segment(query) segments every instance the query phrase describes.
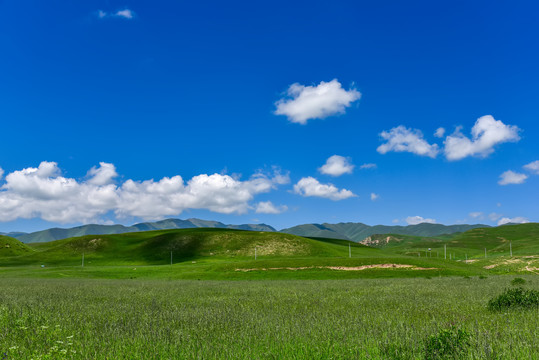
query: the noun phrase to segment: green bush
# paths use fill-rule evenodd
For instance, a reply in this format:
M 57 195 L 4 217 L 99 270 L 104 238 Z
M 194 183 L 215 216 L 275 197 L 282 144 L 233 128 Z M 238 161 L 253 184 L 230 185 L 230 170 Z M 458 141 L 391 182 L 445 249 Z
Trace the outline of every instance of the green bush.
M 522 279 L 524 278 L 516 277 L 518 278 L 514 278 L 511 282 L 511 285 L 516 285 L 514 286 L 522 285 L 526 283 L 526 280 Z
M 539 291 L 533 290 L 526 290 L 520 287 L 518 288 L 506 289 L 503 293 L 488 302 L 488 309 L 492 311 L 501 311 L 506 309 L 515 308 L 531 308 L 539 306 Z
M 471 335 L 464 329 L 459 329 L 452 325 L 450 328 L 440 330 L 438 334 L 429 336 L 426 341 L 425 350 L 425 359 L 428 360 L 455 359 L 460 359 L 467 352 L 470 345 L 470 339 Z

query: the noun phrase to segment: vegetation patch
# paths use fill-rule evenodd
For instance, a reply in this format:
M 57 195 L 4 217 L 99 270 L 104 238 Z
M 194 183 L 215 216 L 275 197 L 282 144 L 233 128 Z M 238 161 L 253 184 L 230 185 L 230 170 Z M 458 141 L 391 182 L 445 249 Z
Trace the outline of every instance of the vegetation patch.
M 515 278 L 511 281 L 511 285 L 517 286 L 522 285 L 524 285 L 526 282 L 526 280 L 522 278 L 518 277 L 516 278 Z
M 527 290 L 520 287 L 505 290 L 504 292 L 495 298 L 491 299 L 488 303 L 488 309 L 492 311 L 501 311 L 514 308 L 535 308 L 539 307 L 539 291 L 533 290 L 534 289 Z
M 425 359 L 428 360 L 457 359 L 461 359 L 468 351 L 471 344 L 471 335 L 465 330 L 452 326 L 448 328 L 440 330 L 437 334 L 429 336 L 426 341 L 425 348 Z

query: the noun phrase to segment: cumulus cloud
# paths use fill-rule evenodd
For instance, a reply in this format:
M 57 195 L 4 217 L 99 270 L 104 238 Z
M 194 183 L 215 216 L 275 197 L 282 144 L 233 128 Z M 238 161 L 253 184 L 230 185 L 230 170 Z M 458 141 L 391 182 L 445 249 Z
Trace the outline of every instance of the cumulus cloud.
M 344 113 L 346 108 L 350 106 L 352 102 L 358 100 L 361 96 L 360 92 L 354 89 L 344 90 L 337 78 L 329 82 L 322 81 L 318 86 L 305 86 L 298 83 L 291 84 L 287 91 L 288 97 L 276 101 L 276 106 L 275 115 L 286 115 L 291 122 L 302 124 L 306 124 L 309 119 L 322 119 L 334 115 Z
M 524 168 L 525 169 L 533 173 L 534 174 L 539 175 L 539 160 L 537 160 L 523 166 Z
M 288 207 L 285 205 L 275 206 L 271 201 L 268 201 L 264 202 L 260 202 L 257 204 L 255 212 L 257 213 L 272 214 L 279 214 L 288 210 Z
M 329 157 L 324 165 L 318 169 L 321 173 L 333 176 L 340 176 L 344 174 L 351 174 L 355 166 L 351 164 L 349 159 L 342 156 L 336 155 L 332 155 L 334 156 Z
M 519 173 L 509 170 L 507 171 L 506 171 L 500 175 L 500 179 L 498 182 L 499 185 L 518 184 L 522 184 L 529 177 L 525 174 Z
M 520 224 L 525 223 L 529 223 L 529 219 L 522 217 L 514 217 L 512 218 L 504 217 L 500 219 L 497 224 L 498 226 L 511 223 Z
M 3 177 L 4 171 L 1 167 L 0 170 L 0 181 Z
M 360 166 L 360 169 L 372 169 L 377 168 L 377 165 L 373 163 L 365 163 Z
M 408 225 L 416 225 L 422 223 L 429 223 L 433 224 L 436 223 L 436 219 L 424 218 L 420 216 L 410 216 L 405 219 L 405 220 Z
M 371 201 L 376 201 L 379 197 L 379 195 L 375 193 L 371 193 L 370 196 Z
M 91 178 L 87 181 L 89 184 L 96 185 L 100 186 L 110 184 L 112 181 L 112 179 L 118 176 L 115 166 L 113 164 L 101 162 L 99 167 L 93 167 L 89 170 L 87 176 Z
M 435 137 L 442 138 L 444 135 L 446 130 L 444 129 L 446 128 L 440 127 L 435 131 L 434 135 Z
M 112 179 L 118 175 L 113 164 L 101 163 L 99 167 L 90 169 L 87 180 L 79 180 L 62 176 L 57 164 L 53 162 L 43 162 L 36 168 L 27 168 L 10 173 L 6 176 L 5 183 L 0 189 L 0 221 L 9 221 L 21 218 L 41 218 L 48 221 L 63 223 L 96 221 L 99 216 L 113 211 L 118 217 L 133 216 L 149 220 L 154 220 L 169 216 L 177 215 L 187 209 L 205 209 L 220 213 L 246 213 L 250 207 L 249 203 L 258 194 L 268 192 L 287 180 L 288 176 L 277 173 L 270 175 L 259 173 L 244 181 L 225 175 L 216 174 L 210 175 L 204 174 L 196 176 L 185 183 L 181 176 L 166 177 L 157 181 L 153 180 L 138 181 L 128 180 L 119 185 L 113 184 Z
M 355 197 L 356 195 L 350 191 L 346 189 L 339 189 L 332 184 L 322 184 L 316 179 L 312 177 L 306 177 L 299 180 L 297 184 L 294 185 L 294 191 L 295 193 L 305 197 L 318 197 L 327 198 L 335 201 L 340 200 L 346 199 L 351 197 Z
M 98 10 L 96 14 L 97 14 L 97 17 L 101 19 L 114 17 L 127 19 L 129 20 L 134 18 L 135 14 L 132 10 L 128 9 L 122 9 L 124 10 L 120 10 L 113 13 L 109 13 L 105 11 L 101 10 Z
M 417 129 L 409 129 L 401 125 L 388 131 L 384 131 L 379 135 L 387 142 L 379 146 L 377 149 L 378 153 L 385 154 L 390 151 L 401 152 L 409 152 L 423 156 L 428 156 L 432 158 L 436 157 L 439 151 L 437 144 L 429 144 L 423 137 L 423 133 Z
M 471 139 L 461 133 L 461 127 L 457 128 L 455 132 L 451 135 L 446 137 L 444 152 L 448 160 L 459 160 L 469 156 L 485 157 L 492 153 L 496 145 L 507 142 L 516 142 L 520 140 L 519 133 L 520 129 L 516 126 L 512 125 L 507 125 L 499 120 L 495 120 L 490 114 L 479 118 L 471 129 Z

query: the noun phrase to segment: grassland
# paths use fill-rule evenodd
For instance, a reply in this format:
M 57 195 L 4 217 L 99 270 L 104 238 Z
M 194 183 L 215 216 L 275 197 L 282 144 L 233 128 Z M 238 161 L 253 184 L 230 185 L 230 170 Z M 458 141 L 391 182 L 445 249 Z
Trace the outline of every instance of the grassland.
M 486 307 L 488 300 L 510 285 L 511 276 L 502 277 L 385 279 L 295 281 L 171 281 L 51 279 L 4 279 L 0 284 L 0 352 L 6 354 L 5 359 L 288 359 L 425 359 L 425 339 L 453 325 L 470 333 L 470 346 L 465 348 L 465 359 L 536 359 L 539 352 L 539 311 L 535 309 L 496 313 L 489 312 Z M 526 275 L 527 287 L 539 289 L 539 278 Z
M 469 337 L 457 359 L 536 359 L 539 352 L 539 308 L 492 312 L 487 309 L 487 302 L 508 287 L 515 276 L 526 278 L 524 288 L 539 289 L 537 273 L 539 225 L 530 224 L 490 229 L 477 229 L 460 234 L 430 238 L 407 236 L 375 248 L 337 239 L 307 238 L 286 234 L 214 229 L 165 230 L 114 235 L 85 236 L 44 243 L 24 245 L 11 238 L 1 238 L 9 247 L 0 248 L 0 359 L 403 359 L 427 359 L 426 340 L 446 329 L 464 331 Z M 444 246 L 452 256 L 451 260 L 442 257 Z M 513 256 L 509 256 L 508 243 L 512 244 Z

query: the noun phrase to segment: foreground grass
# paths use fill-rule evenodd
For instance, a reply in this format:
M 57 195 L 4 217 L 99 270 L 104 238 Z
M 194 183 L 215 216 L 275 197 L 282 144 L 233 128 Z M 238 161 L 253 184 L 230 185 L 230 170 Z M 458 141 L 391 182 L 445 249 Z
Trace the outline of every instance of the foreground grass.
M 486 309 L 487 301 L 509 286 L 513 276 L 496 276 L 487 278 L 377 279 L 297 281 L 195 281 L 63 279 L 3 279 L 0 283 L 0 358 L 5 352 L 5 359 L 296 359 L 424 359 L 426 338 L 452 325 L 471 333 L 471 344 L 463 359 L 536 359 L 539 352 L 539 313 L 537 309 L 492 313 Z M 539 289 L 539 280 L 534 276 L 526 276 L 526 287 Z

